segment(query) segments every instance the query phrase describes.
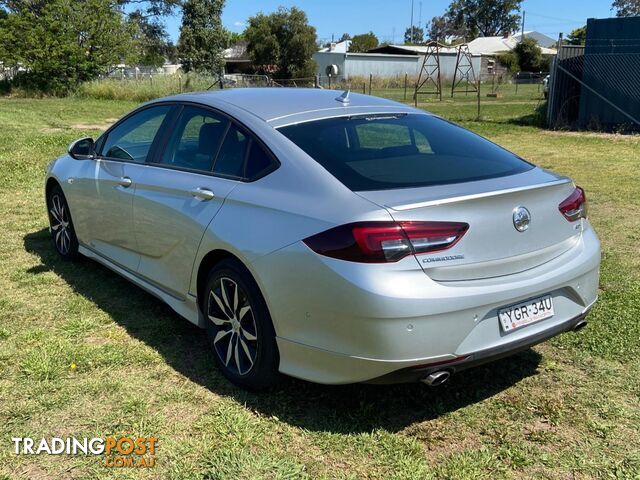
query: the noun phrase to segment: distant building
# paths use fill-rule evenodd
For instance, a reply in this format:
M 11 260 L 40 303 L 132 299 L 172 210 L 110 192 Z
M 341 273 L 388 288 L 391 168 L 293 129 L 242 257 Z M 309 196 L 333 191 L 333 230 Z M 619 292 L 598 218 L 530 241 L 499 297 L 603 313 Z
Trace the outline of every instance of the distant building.
M 328 46 L 323 48 L 318 51 L 320 52 L 327 52 L 344 53 L 348 52 L 349 49 L 352 42 L 350 39 L 339 42 L 331 42 Z
M 352 77 L 367 77 L 371 74 L 376 77 L 389 78 L 403 76 L 407 74 L 412 77 L 418 76 L 427 47 L 423 46 L 393 45 L 385 45 L 370 50 L 366 53 L 341 52 L 328 50 L 316 52 L 313 57 L 317 64 L 318 74 L 325 77 L 332 67 L 336 70 L 338 79 L 348 79 Z M 456 48 L 441 48 L 440 53 L 440 74 L 443 81 L 452 80 L 455 70 L 457 52 Z M 473 57 L 472 63 L 477 72 L 480 67 L 481 56 L 477 55 Z
M 521 39 L 521 35 L 515 36 L 501 36 L 479 37 L 468 43 L 470 51 L 474 54 L 486 56 L 494 56 L 499 54 L 506 53 L 514 49 Z M 545 47 L 539 43 L 543 55 L 555 55 L 558 51 L 554 48 Z M 539 37 L 551 38 L 535 32 L 525 32 L 525 38 L 532 38 L 537 41 Z M 552 41 L 551 46 L 556 44 Z M 545 41 L 546 45 L 549 43 Z
M 223 55 L 225 63 L 225 73 L 229 74 L 238 73 L 253 73 L 254 70 L 253 65 L 247 50 L 248 41 L 241 41 L 224 50 Z

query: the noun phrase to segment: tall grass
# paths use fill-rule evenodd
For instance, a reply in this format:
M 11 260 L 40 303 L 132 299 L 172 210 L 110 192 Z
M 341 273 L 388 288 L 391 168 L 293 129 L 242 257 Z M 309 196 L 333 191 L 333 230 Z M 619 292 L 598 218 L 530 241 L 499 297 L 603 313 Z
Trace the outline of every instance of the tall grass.
M 79 88 L 76 95 L 82 97 L 109 100 L 126 100 L 142 102 L 165 96 L 184 92 L 205 90 L 209 88 L 217 88 L 216 78 L 192 74 L 154 76 L 138 79 L 127 79 L 107 78 L 84 83 Z

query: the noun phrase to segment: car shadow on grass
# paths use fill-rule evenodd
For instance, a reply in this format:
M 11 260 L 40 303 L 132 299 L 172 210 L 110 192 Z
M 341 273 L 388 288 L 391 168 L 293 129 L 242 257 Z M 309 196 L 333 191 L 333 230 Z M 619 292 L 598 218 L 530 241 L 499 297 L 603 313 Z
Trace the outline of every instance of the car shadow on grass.
M 541 357 L 538 353 L 530 349 L 506 359 L 459 373 L 444 386 L 431 388 L 421 384 L 327 386 L 286 378 L 278 388 L 266 393 L 254 394 L 234 387 L 216 370 L 203 331 L 178 315 L 162 302 L 96 262 L 84 259 L 72 263 L 61 260 L 53 250 L 48 231 L 44 229 L 24 236 L 25 250 L 40 257 L 41 263 L 27 271 L 36 276 L 50 270 L 63 278 L 71 288 L 105 312 L 130 335 L 156 350 L 172 368 L 189 379 L 217 394 L 231 397 L 251 410 L 309 430 L 339 433 L 371 432 L 376 429 L 398 431 L 415 423 L 436 419 L 442 415 L 486 399 L 512 386 L 525 378 L 536 374 Z

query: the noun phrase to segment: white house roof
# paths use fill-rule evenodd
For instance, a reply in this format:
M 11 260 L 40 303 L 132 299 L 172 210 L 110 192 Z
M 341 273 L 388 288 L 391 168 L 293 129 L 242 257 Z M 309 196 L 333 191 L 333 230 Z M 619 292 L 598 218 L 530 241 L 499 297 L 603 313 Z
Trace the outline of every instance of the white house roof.
M 520 40 L 519 37 L 513 36 L 508 37 L 496 36 L 490 37 L 479 37 L 468 43 L 470 52 L 473 54 L 480 54 L 489 56 L 507 52 L 513 50 Z M 558 52 L 554 49 L 541 46 L 542 53 L 545 55 L 554 55 Z M 529 35 L 525 32 L 525 38 Z M 536 38 L 532 34 L 532 38 Z
M 471 53 L 486 55 L 493 55 L 510 51 L 519 43 L 512 37 L 492 36 L 494 37 L 479 37 L 468 43 Z

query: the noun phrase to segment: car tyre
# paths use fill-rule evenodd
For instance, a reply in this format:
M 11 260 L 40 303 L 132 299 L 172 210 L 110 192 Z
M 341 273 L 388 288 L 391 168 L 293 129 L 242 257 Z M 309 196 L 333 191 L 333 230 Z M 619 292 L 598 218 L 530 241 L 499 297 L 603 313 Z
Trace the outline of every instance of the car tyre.
M 51 190 L 47 198 L 47 208 L 53 245 L 59 256 L 65 260 L 76 260 L 79 256 L 78 249 L 79 245 L 73 224 L 69 207 L 63 192 L 59 185 L 55 185 Z
M 243 265 L 237 260 L 229 259 L 220 262 L 212 269 L 207 279 L 202 306 L 206 321 L 209 344 L 218 367 L 225 377 L 237 386 L 254 391 L 264 390 L 276 385 L 280 377 L 278 370 L 279 357 L 273 325 L 264 299 L 255 281 Z

